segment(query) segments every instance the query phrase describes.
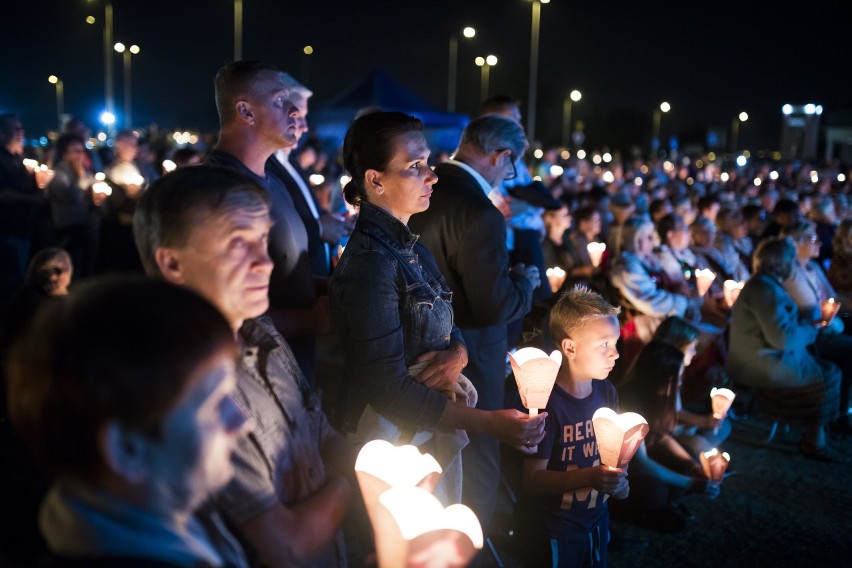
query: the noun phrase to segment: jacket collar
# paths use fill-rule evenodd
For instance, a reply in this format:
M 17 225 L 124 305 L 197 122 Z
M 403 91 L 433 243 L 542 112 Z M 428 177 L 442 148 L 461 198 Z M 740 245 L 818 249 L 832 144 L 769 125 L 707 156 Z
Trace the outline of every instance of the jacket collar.
M 364 225 L 362 230 L 371 235 L 384 238 L 400 246 L 405 252 L 410 253 L 419 238 L 418 234 L 412 233 L 408 227 L 385 210 L 366 201 L 361 201 L 359 219 Z

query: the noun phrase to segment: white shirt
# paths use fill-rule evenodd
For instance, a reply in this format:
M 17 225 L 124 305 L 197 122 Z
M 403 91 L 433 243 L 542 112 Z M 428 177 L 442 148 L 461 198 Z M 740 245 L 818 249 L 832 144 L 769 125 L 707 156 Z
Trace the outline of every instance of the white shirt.
M 303 195 L 311 211 L 312 215 L 315 219 L 319 219 L 319 213 L 314 202 L 314 199 L 310 189 L 307 186 L 302 176 L 289 161 L 289 151 L 280 149 L 274 154 L 279 163 L 284 167 L 295 181 Z

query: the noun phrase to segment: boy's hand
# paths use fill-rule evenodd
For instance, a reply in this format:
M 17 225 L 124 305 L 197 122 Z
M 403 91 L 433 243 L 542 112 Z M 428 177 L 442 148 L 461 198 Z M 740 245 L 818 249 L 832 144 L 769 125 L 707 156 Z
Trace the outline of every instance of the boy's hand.
M 618 499 L 626 499 L 629 495 L 629 483 L 627 477 L 620 479 L 618 484 L 611 494 L 613 498 Z
M 604 465 L 600 465 L 589 469 L 589 486 L 595 489 L 601 493 L 614 494 L 614 492 L 623 480 L 626 485 L 626 480 L 627 474 L 624 470 Z

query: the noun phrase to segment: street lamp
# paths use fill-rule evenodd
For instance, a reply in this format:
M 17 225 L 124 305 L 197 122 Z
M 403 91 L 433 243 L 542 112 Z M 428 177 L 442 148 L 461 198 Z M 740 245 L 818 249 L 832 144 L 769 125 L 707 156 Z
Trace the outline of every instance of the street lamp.
M 448 102 L 447 107 L 449 112 L 455 112 L 457 80 L 458 50 L 458 38 L 454 35 L 449 39 L 448 92 Z M 468 39 L 472 39 L 476 32 L 474 28 L 470 27 L 465 27 L 462 31 L 462 35 Z
M 739 115 L 732 120 L 732 134 L 731 147 L 730 151 L 734 154 L 737 150 L 737 141 L 739 134 L 740 124 L 748 120 L 748 114 L 745 112 L 740 112 Z
M 531 37 L 530 60 L 530 70 L 529 91 L 527 115 L 527 136 L 531 144 L 534 141 L 537 87 L 538 49 L 539 44 L 540 14 L 541 4 L 545 4 L 550 2 L 550 0 L 532 0 L 532 22 Z
M 114 110 L 113 59 L 113 9 L 111 0 L 106 0 L 104 4 L 105 6 L 105 12 L 103 34 L 104 46 L 104 58 L 105 102 L 106 112 L 113 114 Z M 94 24 L 96 19 L 90 15 L 85 21 L 89 24 Z
M 50 75 L 48 79 L 49 83 L 54 84 L 56 89 L 56 99 L 58 123 L 58 129 L 62 130 L 62 120 L 64 112 L 64 82 L 55 75 Z
M 243 4 L 242 0 L 234 0 L 234 61 L 238 61 L 242 59 L 242 42 L 243 14 Z
M 475 64 L 481 68 L 481 87 L 480 100 L 484 100 L 487 99 L 489 90 L 489 82 L 490 68 L 497 64 L 497 57 L 493 55 L 489 55 L 486 57 L 475 57 Z
M 128 49 L 124 44 L 119 42 L 114 45 L 115 51 L 123 54 L 124 72 L 124 126 L 129 129 L 132 125 L 131 78 L 131 56 L 139 54 L 141 50 L 137 45 L 131 45 Z
M 671 105 L 665 101 L 660 104 L 658 109 L 655 109 L 653 117 L 652 148 L 655 153 L 659 150 L 660 146 L 661 126 L 661 121 L 662 113 L 668 113 L 671 109 Z
M 563 136 L 562 145 L 567 148 L 570 144 L 571 124 L 572 103 L 580 101 L 583 95 L 577 90 L 573 90 L 564 98 L 563 113 Z
M 314 52 L 314 48 L 310 45 L 306 45 L 303 49 L 304 56 L 302 60 L 302 70 L 301 77 L 302 83 L 306 85 L 309 84 L 309 71 L 310 57 Z

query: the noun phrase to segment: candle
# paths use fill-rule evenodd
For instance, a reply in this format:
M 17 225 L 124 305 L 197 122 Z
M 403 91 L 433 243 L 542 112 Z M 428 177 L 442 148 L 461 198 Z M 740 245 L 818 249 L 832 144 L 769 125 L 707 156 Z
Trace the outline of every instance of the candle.
M 594 432 L 600 455 L 601 463 L 614 468 L 623 468 L 627 466 L 644 438 L 650 430 L 646 420 L 637 413 L 629 412 L 618 415 L 611 408 L 603 407 L 595 412 L 592 419 Z
M 822 325 L 825 326 L 829 325 L 840 309 L 840 303 L 836 302 L 834 298 L 829 298 L 821 304 Z
M 732 308 L 744 286 L 744 281 L 725 280 L 723 284 L 723 291 L 725 304 L 728 308 Z
M 106 196 L 110 196 L 112 192 L 111 186 L 105 182 L 99 181 L 92 184 L 92 192 Z
M 713 409 L 713 416 L 718 419 L 725 418 L 736 396 L 734 392 L 726 388 L 719 388 L 713 387 L 710 392 L 712 409 Z
M 699 296 L 704 296 L 717 275 L 708 269 L 697 269 L 695 272 L 697 289 Z
M 700 458 L 702 469 L 709 480 L 717 484 L 721 483 L 731 458 L 727 452 L 720 453 L 716 447 L 706 452 L 700 453 Z
M 545 407 L 552 391 L 562 360 L 561 353 L 554 350 L 550 355 L 537 348 L 527 347 L 508 355 L 523 405 L 530 411 L 530 416 L 536 416 L 539 409 Z
M 606 249 L 606 244 L 599 242 L 590 242 L 587 246 L 587 250 L 589 254 L 593 267 L 597 267 L 600 265 L 603 253 Z
M 414 446 L 395 447 L 384 440 L 374 440 L 365 444 L 359 453 L 355 465 L 356 476 L 374 534 L 377 560 L 379 568 L 390 568 L 400 566 L 466 566 L 484 543 L 482 529 L 476 516 L 469 508 L 459 504 L 451 504 L 445 508 L 431 492 L 435 490 L 442 471 L 440 466 L 430 454 L 423 454 Z
M 552 292 L 555 293 L 562 287 L 567 275 L 565 271 L 559 267 L 553 267 L 546 270 L 546 276 L 550 285 Z

